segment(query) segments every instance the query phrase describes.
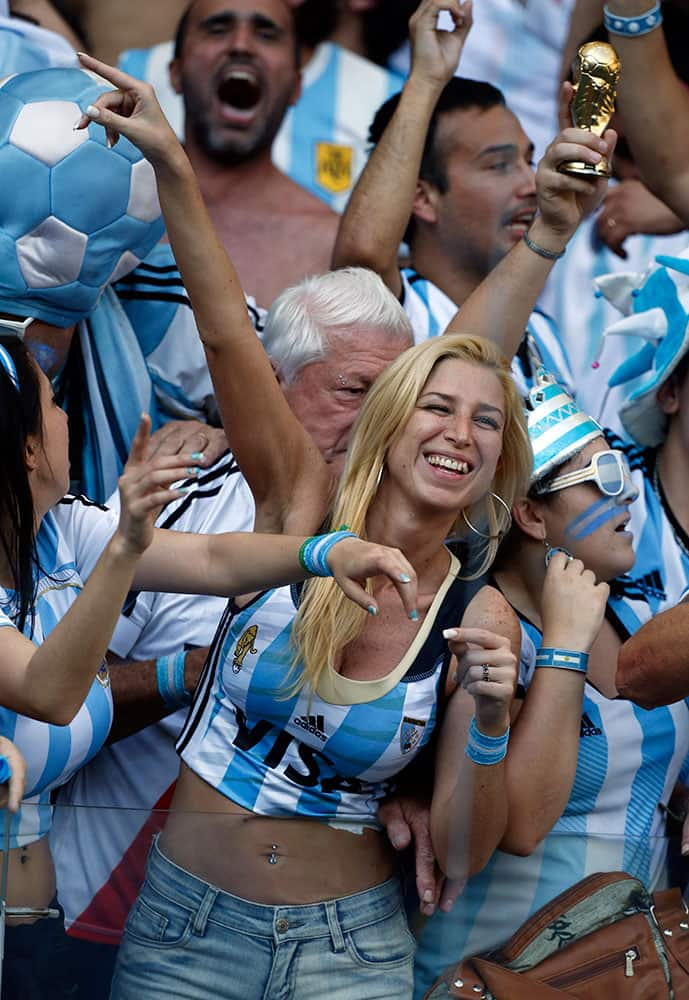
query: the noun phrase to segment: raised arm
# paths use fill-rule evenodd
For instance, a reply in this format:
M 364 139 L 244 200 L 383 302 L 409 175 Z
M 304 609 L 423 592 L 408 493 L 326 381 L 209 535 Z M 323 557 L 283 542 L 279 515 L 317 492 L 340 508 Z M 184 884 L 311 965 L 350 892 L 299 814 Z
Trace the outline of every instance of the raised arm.
M 646 34 L 610 35 L 610 39 L 620 57 L 622 72 L 618 94 L 618 105 L 627 138 L 646 185 L 682 219 L 685 225 L 689 225 L 689 94 L 672 69 L 662 29 L 656 28 Z M 653 4 L 647 0 L 609 0 L 608 7 L 612 15 L 630 18 L 649 11 Z
M 397 260 L 399 247 L 412 212 L 427 131 L 433 111 L 445 85 L 454 75 L 471 22 L 471 0 L 462 5 L 458 0 L 423 0 L 409 22 L 412 47 L 412 65 L 396 111 L 372 153 L 352 193 L 340 223 L 333 253 L 333 268 L 354 265 L 366 267 L 377 272 L 396 296 L 400 297 L 402 286 Z M 436 30 L 437 17 L 442 10 L 451 14 L 455 31 Z
M 507 765 L 507 783 L 509 802 L 509 818 L 501 849 L 519 855 L 530 855 L 560 817 L 570 796 L 577 766 L 585 673 L 565 669 L 538 667 L 535 671 L 524 702 L 512 727 Z M 544 583 L 541 612 L 543 623 L 542 648 L 556 648 L 588 653 L 593 645 L 603 620 L 609 588 L 606 584 L 596 584 L 593 574 L 578 560 L 568 562 L 562 553 L 550 560 Z
M 573 128 L 568 124 L 571 86 L 565 83 L 560 111 L 561 132 L 549 146 L 538 166 L 536 177 L 538 213 L 527 233 L 528 241 L 520 240 L 471 294 L 451 321 L 445 332 L 465 332 L 483 336 L 497 344 L 510 359 L 515 354 L 546 280 L 557 260 L 565 251 L 581 220 L 593 211 L 604 195 L 607 185 L 604 179 L 591 180 L 562 173 L 556 168 L 564 161 L 576 160 L 595 165 L 604 156 L 611 157 L 616 141 L 616 133 L 609 129 L 602 139 L 590 132 Z
M 236 273 L 209 218 L 189 160 L 162 113 L 151 87 L 90 57 L 81 56 L 84 67 L 95 70 L 120 89 L 104 95 L 81 121 L 82 126 L 92 120 L 104 125 L 112 143 L 121 132 L 143 151 L 156 171 L 159 195 L 171 245 L 192 304 L 199 333 L 203 342 L 227 438 L 257 503 L 257 525 L 265 530 L 280 531 L 286 528 L 313 530 L 325 515 L 331 476 L 318 449 L 286 403 L 268 359 L 249 321 L 245 301 Z M 288 521 L 289 512 L 300 511 L 297 523 Z

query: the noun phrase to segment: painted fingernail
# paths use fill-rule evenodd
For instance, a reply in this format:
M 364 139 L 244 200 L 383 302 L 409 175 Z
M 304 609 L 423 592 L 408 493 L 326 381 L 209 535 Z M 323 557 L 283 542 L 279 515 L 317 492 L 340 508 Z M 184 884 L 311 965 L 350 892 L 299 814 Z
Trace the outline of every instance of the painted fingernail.
M 432 890 L 426 889 L 423 894 L 423 898 L 424 902 L 433 902 L 434 895 Z
M 112 149 L 114 145 L 115 144 L 113 139 L 109 136 L 107 137 L 106 138 L 106 145 L 108 149 Z
M 186 472 L 188 476 L 194 476 L 198 478 L 201 473 L 201 469 L 197 466 L 193 467 L 187 467 Z
M 175 492 L 182 494 L 186 494 L 190 491 L 191 487 L 187 486 L 182 486 L 175 488 Z
M 450 628 L 443 630 L 442 634 L 444 639 L 456 639 L 458 636 L 458 630 L 455 628 Z
M 86 124 L 88 120 L 86 116 L 82 114 L 74 125 L 73 127 L 73 131 L 79 130 L 82 126 Z
M 205 456 L 203 452 L 192 452 L 190 456 L 191 459 L 197 461 L 205 461 Z
M 370 604 L 367 608 L 368 613 L 372 615 L 372 616 L 376 616 L 378 613 L 378 611 L 376 607 Z
M 400 575 L 400 581 L 404 584 L 411 582 L 411 577 L 404 573 Z
M 409 619 L 413 621 L 417 621 L 419 616 L 418 617 L 418 612 L 415 608 L 413 610 L 409 612 Z
M 398 850 L 404 847 L 404 839 L 396 837 L 398 838 L 393 837 L 391 840 L 393 847 Z
M 101 113 L 99 108 L 93 105 L 88 105 L 85 110 L 85 114 L 90 118 L 99 118 Z

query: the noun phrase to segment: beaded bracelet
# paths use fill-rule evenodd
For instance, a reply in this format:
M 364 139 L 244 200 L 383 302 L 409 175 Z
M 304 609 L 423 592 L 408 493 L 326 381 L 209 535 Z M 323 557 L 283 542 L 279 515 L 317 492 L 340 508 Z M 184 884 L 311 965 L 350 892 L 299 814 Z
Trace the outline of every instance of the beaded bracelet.
M 541 647 L 536 654 L 535 667 L 557 668 L 580 672 L 585 674 L 587 670 L 589 657 L 587 653 L 550 647 Z
M 604 25 L 608 32 L 627 37 L 639 37 L 652 31 L 661 25 L 663 20 L 660 1 L 656 3 L 651 9 L 632 17 L 624 17 L 612 12 L 606 4 L 603 9 L 604 19 Z
M 465 751 L 465 755 L 474 763 L 480 765 L 493 765 L 504 759 L 506 755 L 510 730 L 509 726 L 501 736 L 497 737 L 488 736 L 480 731 L 474 717 L 472 717 Z
M 348 537 L 358 538 L 357 533 L 347 530 L 337 530 L 324 535 L 311 536 L 302 543 L 298 554 L 299 562 L 306 571 L 314 576 L 327 577 L 333 575 L 327 561 L 328 554 L 335 544 Z
M 542 247 L 536 243 L 529 237 L 527 232 L 525 232 L 522 238 L 527 247 L 533 252 L 542 257 L 549 260 L 557 260 L 561 258 L 565 255 L 566 250 L 558 251 L 551 251 Z
M 186 690 L 184 682 L 184 674 L 186 651 L 180 650 L 173 655 L 159 657 L 156 661 L 156 672 L 158 691 L 165 705 L 172 709 L 177 709 L 190 704 L 192 699 L 191 694 Z

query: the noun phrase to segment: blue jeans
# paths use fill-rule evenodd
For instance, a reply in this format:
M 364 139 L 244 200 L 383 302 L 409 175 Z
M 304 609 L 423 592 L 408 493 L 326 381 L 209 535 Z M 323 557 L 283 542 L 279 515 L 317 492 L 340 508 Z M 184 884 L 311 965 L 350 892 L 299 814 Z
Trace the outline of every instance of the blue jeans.
M 218 889 L 173 864 L 161 852 L 155 839 L 149 857 L 145 883 L 126 923 L 112 985 L 111 1000 L 262 1000 L 308 1000 L 325 996 L 332 1000 L 408 1000 L 412 997 L 414 941 L 408 929 L 398 879 L 392 879 L 372 889 L 331 901 L 299 906 L 270 906 L 250 902 Z

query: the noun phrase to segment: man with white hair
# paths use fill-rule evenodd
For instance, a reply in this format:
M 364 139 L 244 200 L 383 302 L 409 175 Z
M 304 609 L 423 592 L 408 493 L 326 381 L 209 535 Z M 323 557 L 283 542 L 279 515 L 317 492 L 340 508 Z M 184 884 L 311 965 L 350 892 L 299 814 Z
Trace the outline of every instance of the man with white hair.
M 114 744 L 107 747 L 61 791 L 52 836 L 60 896 L 82 977 L 83 996 L 91 1000 L 106 997 L 123 922 L 141 884 L 150 837 L 161 825 L 153 810 L 165 810 L 180 767 L 174 748 L 206 651 L 226 603 L 223 599 L 181 595 L 135 594 L 120 620 L 111 644 L 112 659 L 127 660 L 126 669 L 111 666 L 113 697 L 125 719 L 115 721 Z M 370 385 L 385 367 L 412 343 L 411 328 L 403 310 L 376 274 L 354 268 L 310 278 L 280 294 L 268 315 L 263 340 L 286 398 L 337 476 L 342 469 L 351 428 Z M 227 452 L 215 465 L 187 483 L 189 493 L 163 510 L 157 526 L 187 531 L 263 530 L 254 520 L 254 498 L 234 458 Z M 284 502 L 280 484 L 272 478 L 263 485 L 276 505 Z M 159 722 L 129 736 L 143 721 L 143 712 Z M 256 440 L 256 466 L 261 464 L 262 441 Z

